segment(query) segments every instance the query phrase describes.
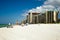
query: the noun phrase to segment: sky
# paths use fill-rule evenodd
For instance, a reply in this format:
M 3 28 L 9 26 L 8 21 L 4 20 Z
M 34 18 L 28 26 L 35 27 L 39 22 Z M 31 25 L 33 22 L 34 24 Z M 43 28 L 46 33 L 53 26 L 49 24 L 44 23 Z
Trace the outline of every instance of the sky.
M 36 0 L 0 0 L 0 24 L 6 24 L 4 23 L 8 24 L 9 22 L 14 23 L 18 20 L 20 23 L 23 18 L 24 20 L 24 15 L 23 17 L 24 12 L 25 12 L 30 9 L 32 8 L 36 8 L 34 7 L 39 6 L 43 4 L 44 0 L 40 1 Z
M 60 1 L 59 0 L 55 1 L 57 0 L 0 0 L 0 24 L 4 24 L 13 23 L 11 24 L 16 23 L 17 19 L 20 23 L 23 19 L 25 19 L 27 12 L 41 12 L 45 10 L 45 9 L 50 10 L 48 9 L 52 10 L 56 9 L 60 10 L 60 6 L 59 8 L 60 4 Z M 55 4 L 56 4 L 56 5 L 55 6 Z

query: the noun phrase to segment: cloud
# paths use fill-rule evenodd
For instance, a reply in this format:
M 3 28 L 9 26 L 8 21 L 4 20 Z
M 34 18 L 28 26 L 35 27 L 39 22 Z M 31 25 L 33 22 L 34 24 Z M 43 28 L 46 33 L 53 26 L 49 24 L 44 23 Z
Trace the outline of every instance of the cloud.
M 60 13 L 60 0 L 46 0 L 42 6 L 38 6 L 38 7 L 27 10 L 24 10 L 23 14 L 22 12 L 23 20 L 26 16 L 26 14 L 27 16 L 29 12 L 30 12 L 43 13 L 47 11 L 45 10 L 52 10 L 59 11 Z
M 35 8 L 30 9 L 28 12 L 38 12 L 38 13 L 42 12 L 42 13 L 46 11 L 47 10 L 60 10 L 60 0 L 46 0 L 43 5 Z
M 60 0 L 48 0 L 44 2 L 44 5 L 52 5 L 53 6 L 58 10 L 60 10 Z M 59 11 L 59 12 L 60 12 L 60 11 Z
M 56 7 L 59 7 L 60 5 L 60 0 L 48 0 L 43 3 L 47 5 L 52 5 Z
M 31 12 L 42 13 L 43 13 L 47 10 L 54 10 L 56 8 L 54 6 L 50 5 L 42 5 L 44 6 L 36 7 L 34 10 L 34 8 L 28 11 Z

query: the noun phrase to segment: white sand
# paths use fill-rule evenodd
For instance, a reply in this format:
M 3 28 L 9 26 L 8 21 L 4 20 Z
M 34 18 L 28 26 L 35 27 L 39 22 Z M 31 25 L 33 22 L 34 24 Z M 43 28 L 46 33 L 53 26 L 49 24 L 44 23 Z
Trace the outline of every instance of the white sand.
M 32 25 L 24 26 L 23 27 L 18 25 L 13 26 L 13 28 L 0 28 L 0 40 L 60 40 L 60 24 L 30 24 Z

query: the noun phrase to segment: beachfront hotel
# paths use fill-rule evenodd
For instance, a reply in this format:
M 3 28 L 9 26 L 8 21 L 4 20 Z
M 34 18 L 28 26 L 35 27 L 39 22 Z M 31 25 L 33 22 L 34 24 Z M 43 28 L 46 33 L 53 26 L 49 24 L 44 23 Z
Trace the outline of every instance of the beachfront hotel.
M 27 16 L 27 22 L 31 24 L 32 23 L 33 24 L 37 24 L 38 22 L 38 15 L 41 13 L 29 13 Z
M 44 13 L 40 13 L 32 12 L 34 13 L 31 12 L 30 11 L 26 17 L 26 19 L 25 21 L 24 19 L 25 23 L 33 24 L 44 23 L 58 23 L 58 13 L 60 12 L 56 11 L 47 11 Z
M 57 23 L 58 21 L 58 12 L 54 11 L 46 11 L 46 23 Z

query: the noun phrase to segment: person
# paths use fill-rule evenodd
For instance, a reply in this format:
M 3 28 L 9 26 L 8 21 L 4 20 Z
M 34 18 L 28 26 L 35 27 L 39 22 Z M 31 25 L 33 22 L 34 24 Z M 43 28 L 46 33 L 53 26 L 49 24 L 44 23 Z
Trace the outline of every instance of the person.
M 12 24 L 9 23 L 8 25 L 10 26 Z
M 24 23 L 21 24 L 23 28 L 24 24 Z
M 10 22 L 7 27 L 8 28 L 13 28 L 13 27 Z
M 29 23 L 26 23 L 26 27 L 28 24 Z
M 7 28 L 9 28 L 11 24 L 9 22 Z

